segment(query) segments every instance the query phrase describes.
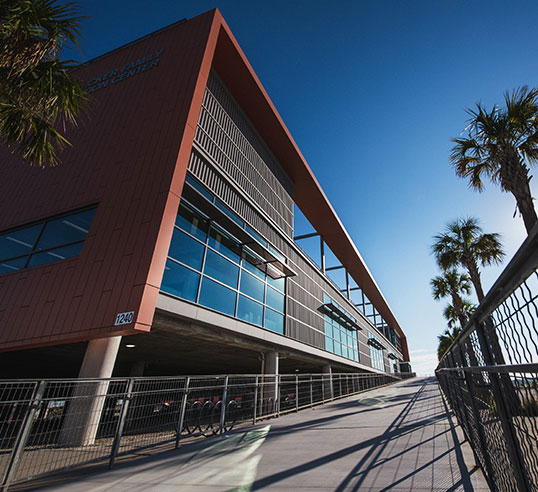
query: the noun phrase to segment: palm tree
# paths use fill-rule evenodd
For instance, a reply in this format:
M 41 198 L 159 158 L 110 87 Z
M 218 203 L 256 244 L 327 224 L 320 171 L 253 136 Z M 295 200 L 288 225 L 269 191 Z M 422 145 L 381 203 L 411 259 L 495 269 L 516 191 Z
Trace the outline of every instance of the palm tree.
M 438 336 L 439 343 L 438 350 L 438 360 L 440 361 L 445 353 L 461 331 L 461 328 L 457 327 L 452 328 L 450 327 L 445 329 L 444 333 Z
M 448 322 L 448 327 L 451 328 L 459 321 L 461 325 L 464 316 L 465 319 L 465 323 L 462 328 L 466 325 L 470 317 L 474 312 L 476 310 L 476 306 L 471 303 L 466 299 L 462 299 L 461 313 L 463 317 L 456 310 L 452 304 L 448 304 L 443 311 L 443 315 Z
M 464 309 L 464 301 L 461 294 L 470 294 L 471 290 L 471 285 L 469 277 L 465 274 L 461 274 L 454 269 L 445 272 L 440 276 L 433 277 L 430 282 L 432 289 L 432 294 L 435 300 L 447 297 L 451 298 L 455 317 L 460 321 L 461 328 L 465 326 L 467 322 L 467 318 Z
M 86 92 L 81 82 L 69 73 L 76 65 L 71 61 L 60 61 L 58 57 L 62 48 L 67 45 L 76 45 L 79 34 L 79 27 L 82 17 L 77 16 L 77 10 L 74 3 L 59 3 L 55 0 L 1 0 L 0 5 L 0 138 L 29 163 L 41 166 L 58 163 L 58 152 L 69 143 L 63 134 L 68 123 L 74 125 L 86 99 Z
M 435 242 L 432 246 L 432 251 L 440 267 L 445 270 L 459 266 L 464 267 L 467 271 L 475 289 L 479 303 L 484 297 L 480 276 L 479 263 L 483 266 L 500 263 L 505 255 L 500 240 L 500 235 L 496 233 L 484 234 L 476 218 L 470 217 L 465 219 L 459 219 L 448 224 L 444 233 L 434 236 Z
M 513 194 L 528 233 L 538 221 L 529 184 L 529 166 L 536 163 L 538 159 L 538 89 L 529 89 L 525 86 L 505 94 L 505 108 L 498 108 L 495 104 L 490 112 L 477 102 L 475 111 L 468 108 L 467 112 L 470 116 L 469 124 L 466 129 L 467 137 L 450 139 L 455 143 L 449 159 L 454 166 L 458 176 L 469 179 L 470 187 L 482 192 L 484 186 L 483 178 L 487 177 L 493 182 L 499 184 L 502 190 Z

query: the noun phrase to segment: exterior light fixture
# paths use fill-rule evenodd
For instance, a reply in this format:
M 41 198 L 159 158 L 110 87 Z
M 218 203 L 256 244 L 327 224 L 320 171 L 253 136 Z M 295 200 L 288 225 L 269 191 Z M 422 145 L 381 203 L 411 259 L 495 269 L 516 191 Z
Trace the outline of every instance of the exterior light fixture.
M 125 347 L 128 348 L 135 348 L 135 344 L 126 344 Z

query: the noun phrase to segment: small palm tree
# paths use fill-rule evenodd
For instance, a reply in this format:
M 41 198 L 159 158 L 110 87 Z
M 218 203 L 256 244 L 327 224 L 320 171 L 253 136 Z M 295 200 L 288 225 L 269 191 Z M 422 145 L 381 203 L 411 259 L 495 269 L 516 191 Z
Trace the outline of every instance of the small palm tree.
M 448 224 L 444 233 L 434 236 L 435 241 L 431 249 L 441 269 L 445 270 L 459 266 L 464 267 L 467 271 L 475 289 L 479 303 L 485 297 L 481 283 L 479 264 L 483 266 L 500 263 L 505 255 L 500 240 L 500 235 L 496 233 L 483 233 L 476 218 L 470 217 L 465 219 L 459 219 Z
M 464 319 L 460 315 L 456 310 L 452 304 L 448 304 L 443 311 L 443 315 L 447 320 L 449 329 L 451 328 L 458 322 L 462 323 L 460 322 Z M 462 299 L 461 313 L 462 313 L 465 319 L 465 323 L 462 328 L 466 325 L 470 317 L 474 312 L 476 310 L 476 306 L 465 299 Z
M 461 331 L 461 328 L 457 327 L 452 328 L 448 327 L 442 334 L 438 336 L 439 343 L 438 350 L 438 360 L 440 361 L 445 353 Z
M 528 233 L 538 221 L 530 189 L 529 166 L 536 163 L 538 159 L 538 89 L 521 88 L 505 94 L 505 108 L 494 107 L 489 111 L 478 102 L 475 110 L 468 109 L 467 112 L 470 116 L 469 124 L 466 129 L 467 137 L 451 139 L 455 144 L 451 151 L 450 160 L 454 167 L 458 176 L 469 179 L 469 186 L 481 192 L 484 187 L 483 178 L 488 178 L 494 183 L 499 184 L 502 190 L 513 194 Z
M 432 289 L 432 294 L 435 300 L 447 297 L 451 298 L 455 317 L 459 320 L 461 327 L 464 327 L 467 322 L 467 318 L 464 309 L 464 301 L 461 294 L 470 294 L 471 290 L 471 285 L 469 277 L 453 269 L 444 272 L 441 276 L 434 277 L 430 282 Z
M 0 5 L 0 138 L 22 156 L 27 162 L 41 166 L 58 162 L 58 152 L 69 143 L 63 135 L 67 124 L 76 124 L 76 117 L 82 109 L 86 98 L 86 92 L 81 82 L 69 73 L 76 65 L 70 61 L 61 61 L 57 58 L 63 46 L 77 43 L 81 18 L 77 14 L 75 3 L 61 3 L 54 0 L 1 0 Z

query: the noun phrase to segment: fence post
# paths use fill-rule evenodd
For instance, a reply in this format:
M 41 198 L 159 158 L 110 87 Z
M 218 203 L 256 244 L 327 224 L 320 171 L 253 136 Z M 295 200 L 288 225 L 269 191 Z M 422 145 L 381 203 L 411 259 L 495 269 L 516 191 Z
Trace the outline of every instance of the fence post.
M 255 385 L 254 400 L 253 419 L 253 425 L 257 424 L 256 423 L 257 415 L 257 411 L 258 391 L 258 376 L 256 376 L 255 379 Z
M 516 481 L 521 492 L 532 490 L 528 476 L 526 472 L 522 453 L 519 444 L 515 435 L 512 422 L 504 400 L 502 384 L 498 373 L 492 372 L 488 372 L 491 381 L 491 385 L 497 410 L 503 431 L 509 455 L 511 460 Z M 491 352 L 486 333 L 481 323 L 475 320 L 474 326 L 477 333 L 486 365 L 496 365 L 495 358 Z M 494 329 L 492 322 L 490 326 Z
M 281 380 L 281 376 L 279 375 L 275 375 L 276 390 L 275 393 L 275 401 L 277 416 L 280 417 L 280 400 L 281 400 L 280 396 Z
M 472 378 L 468 373 L 468 371 L 464 371 L 465 381 L 471 402 L 471 411 L 473 415 L 473 418 L 476 424 L 480 447 L 485 463 L 480 463 L 474 450 L 474 446 L 472 446 L 474 456 L 476 461 L 486 469 L 488 475 L 490 475 L 492 482 L 494 475 L 492 466 L 490 460 L 485 437 L 482 426 L 478 409 L 476 403 L 474 393 L 474 384 Z M 460 353 L 460 357 L 462 361 L 465 360 L 461 343 L 457 343 L 457 347 Z M 449 354 L 452 359 L 452 365 L 455 366 L 452 352 Z M 467 436 L 470 442 L 472 443 L 472 436 Z M 465 413 L 467 413 L 467 409 L 465 405 L 463 405 Z
M 127 411 L 132 395 L 133 386 L 134 382 L 133 378 L 129 378 L 125 398 L 122 407 L 112 446 L 111 453 L 109 461 L 109 470 L 113 467 L 116 455 L 119 448 L 127 414 Z
M 189 392 L 190 377 L 186 377 L 185 384 L 184 392 L 181 403 L 179 419 L 177 425 L 175 445 L 176 450 L 179 446 L 181 435 L 183 428 L 186 410 L 186 406 Z
M 322 374 L 321 377 L 321 381 L 322 399 L 322 403 L 326 402 L 325 401 L 325 387 L 324 374 Z
M 228 381 L 229 377 L 225 375 L 224 384 L 221 411 L 219 429 L 219 433 L 223 433 L 225 429 L 225 418 L 227 403 Z
M 299 406 L 299 387 L 298 376 L 296 373 L 295 380 L 295 398 L 296 402 L 295 406 L 296 408 L 296 412 L 298 412 Z
M 1 483 L 2 490 L 6 490 L 16 475 L 27 442 L 30 435 L 32 426 L 34 421 L 35 415 L 40 405 L 45 389 L 45 381 L 40 381 L 36 386 L 28 405 L 27 410 L 18 434 Z
M 313 377 L 311 373 L 310 378 L 310 405 L 312 408 L 313 404 Z

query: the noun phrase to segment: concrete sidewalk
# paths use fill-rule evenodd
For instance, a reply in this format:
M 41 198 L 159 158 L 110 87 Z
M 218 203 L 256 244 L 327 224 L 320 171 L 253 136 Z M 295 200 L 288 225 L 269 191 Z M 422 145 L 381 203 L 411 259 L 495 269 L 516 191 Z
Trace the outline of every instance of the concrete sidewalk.
M 475 460 L 467 443 L 462 444 L 461 432 L 447 414 L 435 378 L 410 380 L 332 403 L 305 410 L 222 436 L 185 445 L 181 449 L 156 455 L 106 471 L 78 477 L 72 480 L 39 489 L 50 491 L 163 491 L 233 491 L 264 490 L 287 491 L 295 490 L 332 491 L 489 491 L 480 470 L 472 468 Z

